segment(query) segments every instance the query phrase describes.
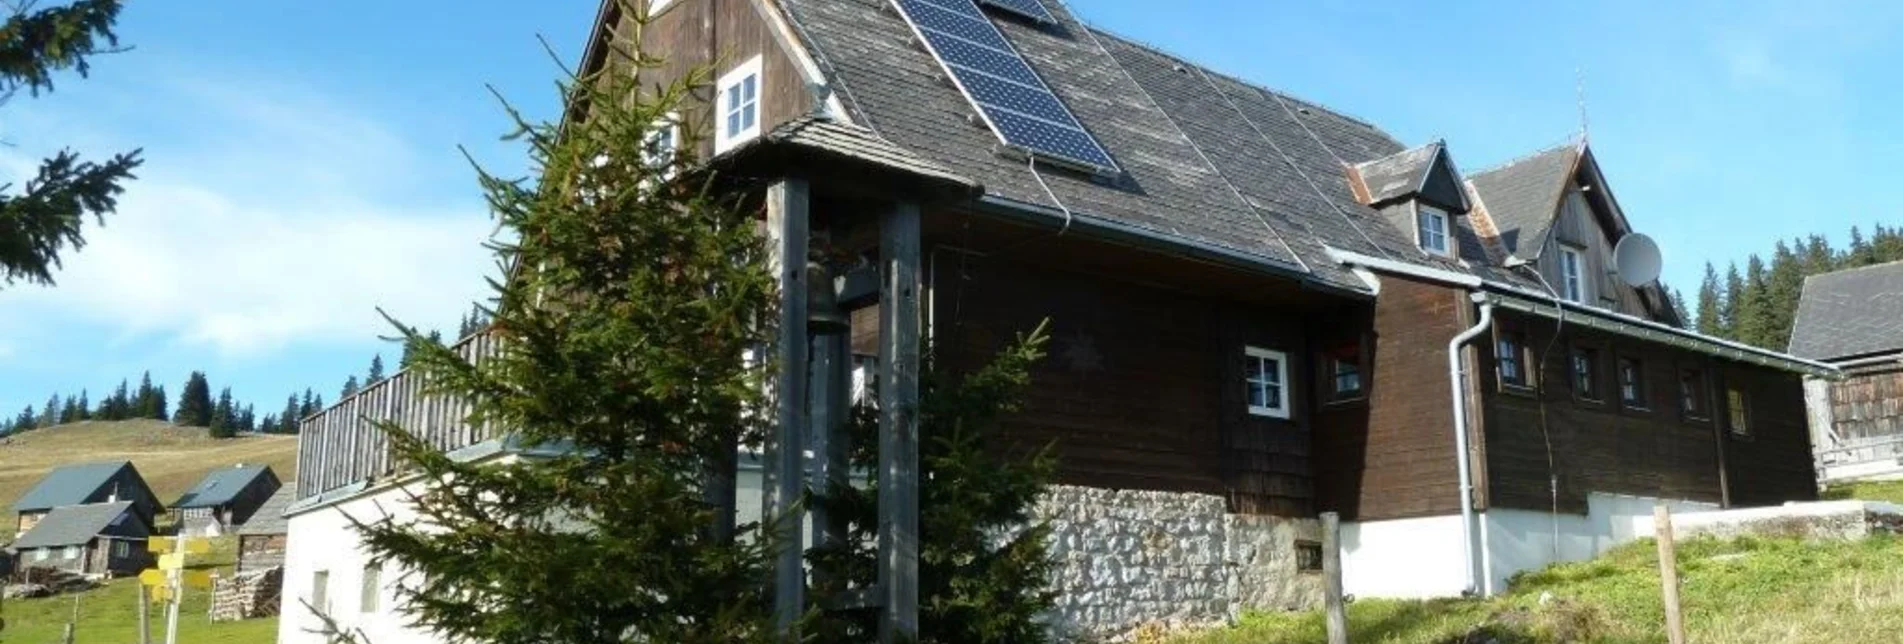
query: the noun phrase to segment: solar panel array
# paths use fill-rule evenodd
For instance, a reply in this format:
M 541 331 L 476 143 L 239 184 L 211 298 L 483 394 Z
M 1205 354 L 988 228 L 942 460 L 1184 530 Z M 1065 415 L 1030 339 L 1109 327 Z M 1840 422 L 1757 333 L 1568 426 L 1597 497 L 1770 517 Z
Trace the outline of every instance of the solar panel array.
M 984 4 L 995 7 L 1045 23 L 1056 23 L 1055 18 L 1039 0 L 979 0 Z
M 894 0 L 900 11 L 968 99 L 977 106 L 982 117 L 1007 147 L 1018 149 L 1036 156 L 1076 164 L 1107 173 L 1118 172 L 1117 164 L 971 0 Z M 1036 0 L 1018 0 L 1036 5 Z

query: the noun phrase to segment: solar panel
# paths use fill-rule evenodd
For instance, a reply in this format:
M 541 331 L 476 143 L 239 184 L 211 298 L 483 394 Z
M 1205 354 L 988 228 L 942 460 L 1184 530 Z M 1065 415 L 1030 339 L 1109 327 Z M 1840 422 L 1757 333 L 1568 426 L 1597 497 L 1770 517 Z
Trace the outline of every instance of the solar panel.
M 981 0 L 984 4 L 995 7 L 1039 21 L 1047 23 L 1056 23 L 1055 18 L 1039 0 Z
M 972 0 L 893 0 L 914 30 L 1006 147 L 1044 158 L 1108 173 L 1119 172 L 1115 161 L 1088 132 Z M 1013 0 L 1013 4 L 1026 4 L 1044 10 L 1035 0 Z

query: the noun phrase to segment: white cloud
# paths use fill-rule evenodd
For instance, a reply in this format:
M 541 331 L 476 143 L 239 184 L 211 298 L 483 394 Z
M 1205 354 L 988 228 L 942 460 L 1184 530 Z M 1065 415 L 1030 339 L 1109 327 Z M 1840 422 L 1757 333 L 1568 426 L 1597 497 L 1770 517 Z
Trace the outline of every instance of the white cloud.
M 66 254 L 56 289 L 22 285 L 0 291 L 0 308 L 29 320 L 75 319 L 107 325 L 127 337 L 150 337 L 230 354 L 258 354 L 303 341 L 361 341 L 392 331 L 375 309 L 427 328 L 454 320 L 486 290 L 481 276 L 493 270 L 489 253 L 479 246 L 492 228 L 472 187 L 463 198 L 416 207 L 400 188 L 406 176 L 425 174 L 413 145 L 371 119 L 324 101 L 256 97 L 264 92 L 191 92 L 178 112 L 206 110 L 188 119 L 209 137 L 152 144 L 146 163 L 103 228 L 88 227 L 86 248 Z M 0 176 L 16 176 L 34 161 L 18 149 L 0 148 Z M 64 134 L 89 140 L 100 134 L 77 128 Z

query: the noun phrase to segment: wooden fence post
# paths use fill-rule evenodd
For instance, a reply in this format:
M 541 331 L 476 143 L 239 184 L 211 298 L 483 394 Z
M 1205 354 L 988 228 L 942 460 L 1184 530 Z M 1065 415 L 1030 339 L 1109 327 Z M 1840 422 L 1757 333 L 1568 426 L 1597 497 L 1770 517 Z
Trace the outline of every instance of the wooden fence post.
M 1669 509 L 1662 503 L 1655 506 L 1654 518 L 1664 609 L 1669 644 L 1685 644 L 1686 638 L 1684 629 L 1679 596 L 1679 587 L 1676 570 L 1675 544 Z
M 1327 638 L 1328 644 L 1348 644 L 1348 638 L 1340 555 L 1339 516 L 1334 512 L 1323 512 L 1321 516 L 1322 538 L 1322 549 Z

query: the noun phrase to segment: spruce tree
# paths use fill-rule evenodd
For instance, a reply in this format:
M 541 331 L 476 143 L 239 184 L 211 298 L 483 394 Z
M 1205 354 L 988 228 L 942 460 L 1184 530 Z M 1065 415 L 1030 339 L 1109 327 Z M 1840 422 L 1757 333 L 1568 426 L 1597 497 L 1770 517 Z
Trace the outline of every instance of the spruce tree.
M 202 372 L 192 371 L 182 390 L 174 419 L 174 423 L 182 426 L 209 427 L 212 421 L 213 405 L 208 380 Z
M 364 383 L 366 387 L 377 384 L 385 378 L 384 367 L 380 354 L 374 355 L 367 373 Z
M 236 434 L 236 419 L 230 387 L 225 387 L 221 391 L 212 411 L 211 420 L 208 426 L 212 437 L 217 438 L 230 438 Z
M 518 181 L 482 174 L 482 184 L 503 232 L 492 242 L 502 265 L 522 267 L 497 287 L 494 330 L 501 353 L 475 366 L 397 323 L 412 351 L 412 372 L 436 394 L 461 398 L 471 405 L 471 420 L 507 428 L 525 444 L 565 446 L 557 456 L 487 464 L 452 461 L 400 425 L 381 423 L 398 458 L 415 465 L 422 478 L 414 503 L 418 522 L 374 522 L 358 527 L 370 555 L 414 571 L 415 584 L 399 590 L 413 623 L 445 640 L 522 644 L 548 642 L 777 642 L 765 593 L 770 538 L 752 526 L 742 526 L 740 538 L 717 538 L 703 494 L 705 463 L 732 458 L 731 440 L 743 433 L 757 445 L 764 369 L 743 356 L 772 335 L 760 321 L 771 308 L 774 287 L 752 209 L 690 174 L 670 176 L 647 157 L 648 132 L 709 78 L 702 68 L 687 83 L 641 84 L 641 74 L 661 63 L 610 47 L 609 74 L 573 80 L 566 89 L 583 117 L 560 124 L 522 124 L 537 181 Z M 690 128 L 680 149 L 691 155 L 698 137 Z
M 1740 310 L 1745 291 L 1745 283 L 1734 261 L 1729 265 L 1727 270 L 1720 314 L 1723 332 L 1722 337 L 1733 340 L 1742 340 L 1740 333 L 1741 325 L 1741 315 Z
M 299 425 L 304 415 L 300 413 L 303 408 L 300 404 L 298 395 L 294 393 L 287 397 L 286 405 L 278 415 L 279 423 L 279 430 L 283 433 L 296 433 Z
M 0 182 L 0 191 L 19 189 L 15 194 L 0 194 L 0 290 L 17 282 L 53 285 L 53 272 L 61 266 L 61 252 L 85 245 L 82 228 L 88 217 L 103 226 L 105 216 L 116 210 L 118 197 L 140 163 L 139 151 L 117 155 L 102 163 L 88 162 L 68 149 L 42 161 L 32 175 Z M 118 42 L 114 28 L 123 0 L 79 0 L 64 4 L 37 8 L 31 1 L 5 4 L 10 13 L 0 24 L 0 105 L 23 90 L 33 97 L 54 91 L 54 75 L 70 70 L 86 77 L 94 57 L 117 50 Z
M 355 375 L 352 375 L 348 377 L 343 386 L 340 395 L 340 399 L 354 395 L 359 389 L 359 385 Z
M 32 405 L 27 405 L 15 419 L 9 433 L 15 433 L 32 430 L 37 427 L 36 417 Z
M 61 401 L 58 394 L 53 394 L 48 400 L 42 410 L 39 420 L 40 426 L 52 426 L 61 423 L 59 413 L 61 409 Z
M 87 391 L 83 388 L 76 406 L 79 420 L 87 420 L 92 418 L 91 409 Z
M 153 393 L 152 408 L 148 417 L 157 420 L 165 420 L 170 418 L 168 411 L 169 400 L 163 385 L 154 386 Z
M 281 433 L 277 425 L 276 414 L 267 413 L 260 422 L 257 431 L 264 434 L 272 434 Z
M 1716 271 L 1711 262 L 1706 262 L 1704 275 L 1701 281 L 1697 297 L 1695 329 L 1701 334 L 1717 337 L 1723 336 L 1723 324 L 1720 313 L 1722 295 Z
M 1773 258 L 1766 277 L 1767 323 L 1763 347 L 1784 351 L 1788 345 L 1803 284 L 1804 276 L 1800 263 L 1802 259 L 1781 239 L 1775 246 Z

